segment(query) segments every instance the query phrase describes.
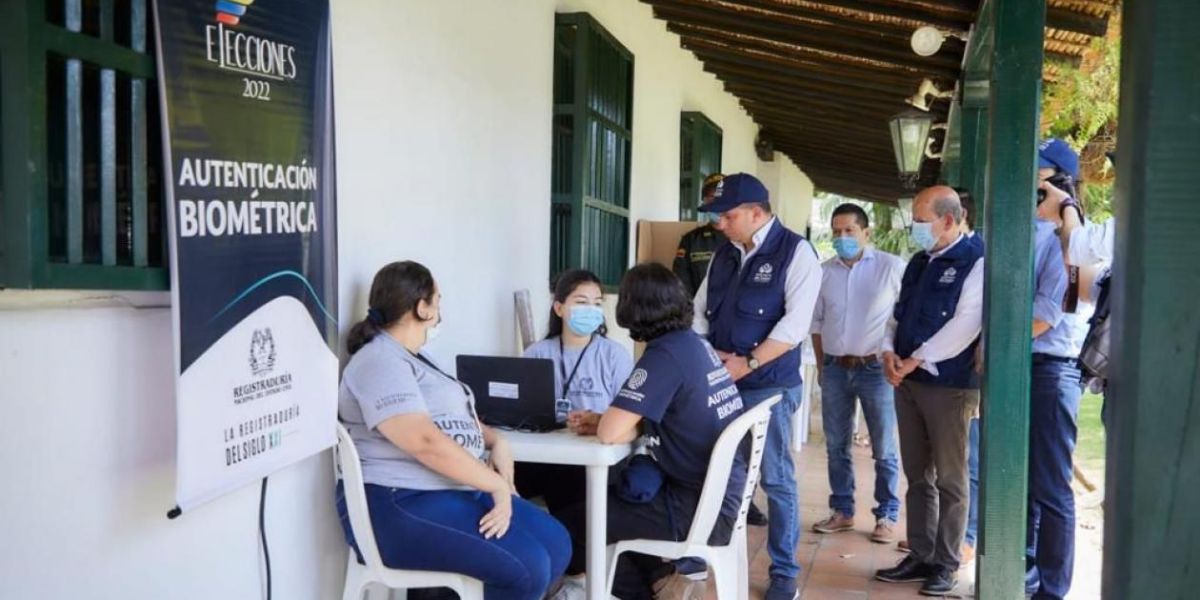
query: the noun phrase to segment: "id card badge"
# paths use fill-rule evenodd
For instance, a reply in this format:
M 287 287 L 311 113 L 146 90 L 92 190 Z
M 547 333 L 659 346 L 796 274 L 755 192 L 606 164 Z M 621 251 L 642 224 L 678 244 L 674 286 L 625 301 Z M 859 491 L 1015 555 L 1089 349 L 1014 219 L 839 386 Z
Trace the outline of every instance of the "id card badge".
M 571 408 L 570 400 L 566 398 L 557 398 L 555 401 L 555 414 L 556 422 L 561 423 L 565 423 Z

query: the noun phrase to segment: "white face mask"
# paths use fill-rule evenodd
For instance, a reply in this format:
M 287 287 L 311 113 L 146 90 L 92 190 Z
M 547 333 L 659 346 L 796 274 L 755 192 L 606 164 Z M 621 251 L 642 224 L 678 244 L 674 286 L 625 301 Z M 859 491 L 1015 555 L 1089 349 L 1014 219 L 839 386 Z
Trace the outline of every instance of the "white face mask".
M 441 312 L 439 307 L 435 323 L 434 325 L 426 329 L 426 338 L 425 343 L 426 345 L 433 341 L 438 335 L 440 331 L 440 327 L 442 320 Z
M 434 340 L 438 335 L 440 331 L 440 322 L 439 324 L 429 328 L 426 331 L 426 339 L 425 343 L 428 344 Z

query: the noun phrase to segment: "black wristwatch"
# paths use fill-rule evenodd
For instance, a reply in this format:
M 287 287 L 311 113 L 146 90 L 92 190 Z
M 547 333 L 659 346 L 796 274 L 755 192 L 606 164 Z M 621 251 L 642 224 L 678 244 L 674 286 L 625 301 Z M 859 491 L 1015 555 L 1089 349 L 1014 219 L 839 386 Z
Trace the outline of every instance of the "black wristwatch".
M 1063 200 L 1060 206 L 1060 219 L 1069 207 L 1075 209 L 1079 218 L 1080 223 L 1083 223 L 1085 219 L 1082 208 L 1076 199 L 1067 196 L 1067 199 Z
M 757 358 L 754 357 L 753 354 L 748 354 L 746 357 L 748 367 L 752 371 L 757 369 L 760 367 L 760 363 Z

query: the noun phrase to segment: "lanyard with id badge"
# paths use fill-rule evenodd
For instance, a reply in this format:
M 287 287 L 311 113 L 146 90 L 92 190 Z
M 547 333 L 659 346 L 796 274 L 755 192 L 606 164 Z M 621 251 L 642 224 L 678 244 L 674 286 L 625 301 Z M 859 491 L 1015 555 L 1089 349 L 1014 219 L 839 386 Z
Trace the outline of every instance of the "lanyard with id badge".
M 594 338 L 589 338 L 587 345 L 585 345 L 568 377 L 566 370 L 566 363 L 565 348 L 561 336 L 559 337 L 560 357 L 561 361 L 559 364 L 561 376 L 563 380 L 563 385 L 561 393 L 555 401 L 555 415 L 557 423 L 565 423 L 572 407 L 568 395 L 570 385 L 573 380 L 591 345 Z

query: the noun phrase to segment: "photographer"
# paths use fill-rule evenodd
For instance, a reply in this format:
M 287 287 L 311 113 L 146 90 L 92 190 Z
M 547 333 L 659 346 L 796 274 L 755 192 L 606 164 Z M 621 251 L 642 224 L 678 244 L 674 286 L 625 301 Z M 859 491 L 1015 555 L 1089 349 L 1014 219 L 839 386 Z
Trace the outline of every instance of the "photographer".
M 1039 600 L 1060 600 L 1066 596 L 1071 584 L 1074 559 L 1075 501 L 1070 484 L 1072 477 L 1072 455 L 1077 435 L 1077 421 L 1081 392 L 1078 360 L 1082 339 L 1076 308 L 1078 301 L 1078 268 L 1066 266 L 1062 244 L 1055 231 L 1063 213 L 1080 215 L 1074 199 L 1079 170 L 1079 156 L 1061 139 L 1049 139 L 1039 146 L 1038 218 L 1035 223 L 1035 283 L 1032 369 L 1030 406 L 1029 525 L 1028 531 L 1026 592 Z M 1054 203 L 1049 201 L 1050 189 L 1066 197 Z

